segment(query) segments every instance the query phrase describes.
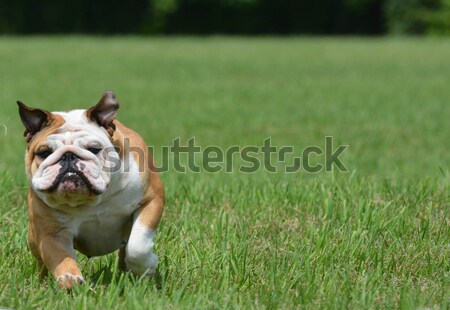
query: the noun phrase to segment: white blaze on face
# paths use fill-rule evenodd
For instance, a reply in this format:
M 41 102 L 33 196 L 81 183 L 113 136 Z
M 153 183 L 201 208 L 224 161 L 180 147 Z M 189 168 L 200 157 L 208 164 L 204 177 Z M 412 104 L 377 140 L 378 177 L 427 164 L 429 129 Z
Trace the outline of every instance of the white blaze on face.
M 43 160 L 38 169 L 34 174 L 32 178 L 32 186 L 37 191 L 44 191 L 50 189 L 54 184 L 61 171 L 61 167 L 60 159 L 65 153 L 70 152 L 79 158 L 75 165 L 89 183 L 93 190 L 98 193 L 103 193 L 109 185 L 111 177 L 111 173 L 105 168 L 105 163 L 111 162 L 112 157 L 118 158 L 117 152 L 113 151 L 106 152 L 100 151 L 97 155 L 90 151 L 89 148 L 115 150 L 108 136 L 107 132 L 96 124 L 88 120 L 84 114 L 85 110 L 76 110 L 68 112 L 52 112 L 55 114 L 61 115 L 65 121 L 64 125 L 60 127 L 56 133 L 48 136 L 46 141 L 47 145 L 53 153 Z

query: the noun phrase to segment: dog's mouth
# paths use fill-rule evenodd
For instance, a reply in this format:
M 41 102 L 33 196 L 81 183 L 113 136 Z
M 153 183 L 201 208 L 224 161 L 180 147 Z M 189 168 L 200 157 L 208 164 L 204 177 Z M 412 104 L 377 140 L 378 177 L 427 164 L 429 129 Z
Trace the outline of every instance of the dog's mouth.
M 50 192 L 58 192 L 68 194 L 88 194 L 92 193 L 96 195 L 102 194 L 96 189 L 92 185 L 86 177 L 80 170 L 69 168 L 64 171 L 58 174 L 54 181 L 52 185 L 48 190 Z

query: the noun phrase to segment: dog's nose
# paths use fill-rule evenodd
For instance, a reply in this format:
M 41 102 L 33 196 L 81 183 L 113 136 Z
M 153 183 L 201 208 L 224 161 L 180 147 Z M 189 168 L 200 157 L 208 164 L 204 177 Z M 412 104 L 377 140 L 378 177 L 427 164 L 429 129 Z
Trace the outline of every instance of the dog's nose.
M 63 161 L 72 161 L 77 158 L 79 157 L 74 154 L 75 153 L 69 152 L 65 152 L 67 153 L 64 153 L 60 160 Z

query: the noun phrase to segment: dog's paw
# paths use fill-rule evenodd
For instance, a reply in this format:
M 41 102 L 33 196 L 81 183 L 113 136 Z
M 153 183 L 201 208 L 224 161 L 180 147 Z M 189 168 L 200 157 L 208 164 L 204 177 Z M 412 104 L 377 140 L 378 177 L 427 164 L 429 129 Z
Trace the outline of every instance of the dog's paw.
M 150 277 L 155 274 L 158 263 L 158 258 L 152 251 L 146 255 L 134 256 L 130 255 L 125 258 L 125 263 L 128 271 L 131 271 L 132 273 L 140 276 L 145 275 L 145 277 Z
M 78 285 L 85 283 L 84 278 L 80 275 L 74 275 L 70 273 L 66 273 L 57 277 L 57 281 L 60 288 L 71 289 L 75 286 Z

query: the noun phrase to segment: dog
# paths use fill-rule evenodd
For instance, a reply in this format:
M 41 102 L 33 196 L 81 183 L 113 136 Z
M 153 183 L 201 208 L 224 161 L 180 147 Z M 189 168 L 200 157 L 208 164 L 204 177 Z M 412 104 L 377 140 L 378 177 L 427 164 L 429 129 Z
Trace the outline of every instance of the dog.
M 74 110 L 67 112 L 50 112 L 40 109 L 27 107 L 23 102 L 17 101 L 20 117 L 25 129 L 24 135 L 26 142 L 25 166 L 26 174 L 30 184 L 28 194 L 29 225 L 28 230 L 28 242 L 30 250 L 37 262 L 43 276 L 50 272 L 62 288 L 69 289 L 85 281 L 78 265 L 74 249 L 89 257 L 105 255 L 119 249 L 119 268 L 139 275 L 152 276 L 156 271 L 158 259 L 154 252 L 154 239 L 164 208 L 164 187 L 156 170 L 154 162 L 143 139 L 135 132 L 116 120 L 119 104 L 114 93 L 107 90 L 96 105 L 86 110 Z M 131 150 L 142 150 L 136 153 Z

